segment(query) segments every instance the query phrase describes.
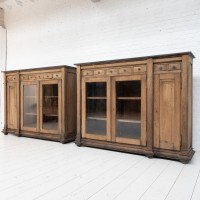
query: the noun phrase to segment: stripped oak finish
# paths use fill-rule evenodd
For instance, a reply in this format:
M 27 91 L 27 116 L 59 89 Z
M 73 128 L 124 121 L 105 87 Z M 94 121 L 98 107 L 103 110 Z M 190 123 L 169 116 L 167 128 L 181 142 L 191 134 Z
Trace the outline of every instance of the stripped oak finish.
M 5 71 L 5 124 L 3 130 L 4 134 L 11 133 L 20 136 L 24 136 L 45 139 L 59 141 L 63 143 L 74 140 L 76 133 L 76 69 L 68 66 L 58 66 L 54 67 L 41 68 L 15 71 Z
M 186 163 L 191 159 L 194 154 L 192 146 L 192 61 L 194 57 L 191 52 L 182 52 L 184 53 L 171 54 L 116 60 L 77 64 L 78 68 L 77 79 L 77 116 L 77 122 L 78 126 L 76 144 L 79 146 L 88 146 L 108 149 L 140 154 L 144 154 L 149 157 L 155 156 L 175 159 Z M 104 105 L 103 103 L 98 103 L 96 98 L 87 96 L 96 87 L 97 92 L 100 86 L 98 86 L 99 81 L 106 84 L 107 94 L 105 98 L 107 106 L 106 111 L 106 127 L 101 120 L 102 112 Z M 117 84 L 124 81 L 124 85 L 128 85 L 129 82 L 138 80 L 142 81 L 138 87 L 138 83 L 129 87 L 130 93 L 125 96 L 118 97 Z M 138 96 L 130 96 L 131 91 L 138 91 L 141 87 L 141 94 Z M 93 99 L 93 107 L 86 103 Z M 104 130 L 99 128 L 98 123 L 107 128 Z M 132 101 L 129 105 L 129 109 L 126 108 L 126 103 Z M 93 87 L 86 87 L 90 83 L 94 83 Z M 130 116 L 131 109 L 135 109 Z M 134 102 L 141 101 L 141 104 Z M 121 91 L 126 89 L 121 87 Z M 124 124 L 119 126 L 119 122 Z

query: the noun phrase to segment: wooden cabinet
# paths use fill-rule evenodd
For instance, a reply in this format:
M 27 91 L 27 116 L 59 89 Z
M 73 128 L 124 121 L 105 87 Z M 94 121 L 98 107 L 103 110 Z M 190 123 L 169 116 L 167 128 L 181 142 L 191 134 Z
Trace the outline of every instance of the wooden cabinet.
M 187 163 L 192 157 L 194 153 L 192 146 L 192 60 L 195 56 L 190 52 L 174 54 L 154 56 L 90 63 L 84 63 L 78 64 L 77 75 L 77 132 L 76 145 L 81 145 L 108 149 L 147 155 L 149 157 L 155 156 L 176 159 Z
M 56 67 L 52 67 L 39 69 L 5 72 L 5 123 L 3 132 L 6 134 L 9 132 L 13 133 L 19 136 L 25 136 L 58 141 L 64 143 L 75 139 L 76 131 L 76 89 L 76 69 L 68 66 L 60 66 Z

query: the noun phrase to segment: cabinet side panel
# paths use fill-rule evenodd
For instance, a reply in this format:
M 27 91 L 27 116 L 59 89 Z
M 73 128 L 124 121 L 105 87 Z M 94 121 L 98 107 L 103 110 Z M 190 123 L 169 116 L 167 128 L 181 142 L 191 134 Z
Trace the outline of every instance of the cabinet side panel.
M 7 86 L 6 75 L 4 72 L 4 130 L 6 130 L 7 126 Z
M 77 66 L 77 73 L 76 73 L 77 75 L 76 80 L 77 80 L 76 84 L 77 96 L 76 95 L 77 103 L 77 128 L 76 143 L 78 145 L 80 145 L 81 133 L 81 92 L 82 94 L 81 87 L 81 71 L 80 66 Z
M 182 74 L 181 72 L 182 77 L 182 81 L 181 100 L 181 131 L 182 139 L 181 150 L 187 152 L 188 150 L 188 115 L 188 70 L 189 56 L 187 55 L 183 55 L 182 58 Z
M 67 124 L 67 135 L 70 136 L 75 135 L 76 129 L 76 96 L 76 74 L 74 73 L 67 73 L 67 118 L 66 116 Z
M 192 64 L 189 64 L 188 71 L 188 148 L 192 147 L 192 100 L 193 94 L 192 79 Z
M 8 83 L 7 86 L 7 112 L 8 110 L 7 116 L 8 128 L 15 129 L 17 129 L 17 112 L 18 114 L 17 109 L 17 87 L 16 83 Z

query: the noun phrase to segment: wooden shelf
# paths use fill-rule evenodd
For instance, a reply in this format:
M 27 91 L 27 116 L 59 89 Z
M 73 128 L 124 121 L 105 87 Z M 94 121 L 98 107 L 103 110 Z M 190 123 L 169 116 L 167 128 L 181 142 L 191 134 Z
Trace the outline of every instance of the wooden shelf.
M 46 98 L 58 98 L 58 96 L 43 96 Z
M 100 120 L 107 120 L 107 118 L 99 117 L 87 117 L 87 119 Z
M 117 100 L 141 100 L 141 97 L 117 97 Z
M 107 97 L 87 97 L 87 99 L 95 99 L 93 100 L 98 99 L 107 99 Z
M 23 96 L 26 98 L 37 98 L 37 96 Z
M 32 115 L 36 116 L 38 114 L 36 113 L 24 113 L 24 115 Z
M 118 122 L 131 123 L 141 123 L 141 120 L 136 120 L 132 119 L 134 120 L 128 119 L 117 119 Z
M 53 116 L 58 117 L 58 114 L 47 114 L 43 113 L 43 115 L 48 116 Z

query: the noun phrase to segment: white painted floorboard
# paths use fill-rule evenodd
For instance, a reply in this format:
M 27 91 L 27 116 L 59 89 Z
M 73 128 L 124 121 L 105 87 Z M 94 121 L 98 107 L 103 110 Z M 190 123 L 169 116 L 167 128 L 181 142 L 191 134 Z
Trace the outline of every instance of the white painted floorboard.
M 196 152 L 191 162 L 186 165 L 176 161 L 155 158 L 149 159 L 144 156 L 123 153 L 92 148 L 84 147 L 78 147 L 73 143 L 63 144 L 49 141 L 6 135 L 0 134 L 0 200 L 83 200 L 87 199 L 94 200 L 180 200 L 200 200 L 200 152 Z

